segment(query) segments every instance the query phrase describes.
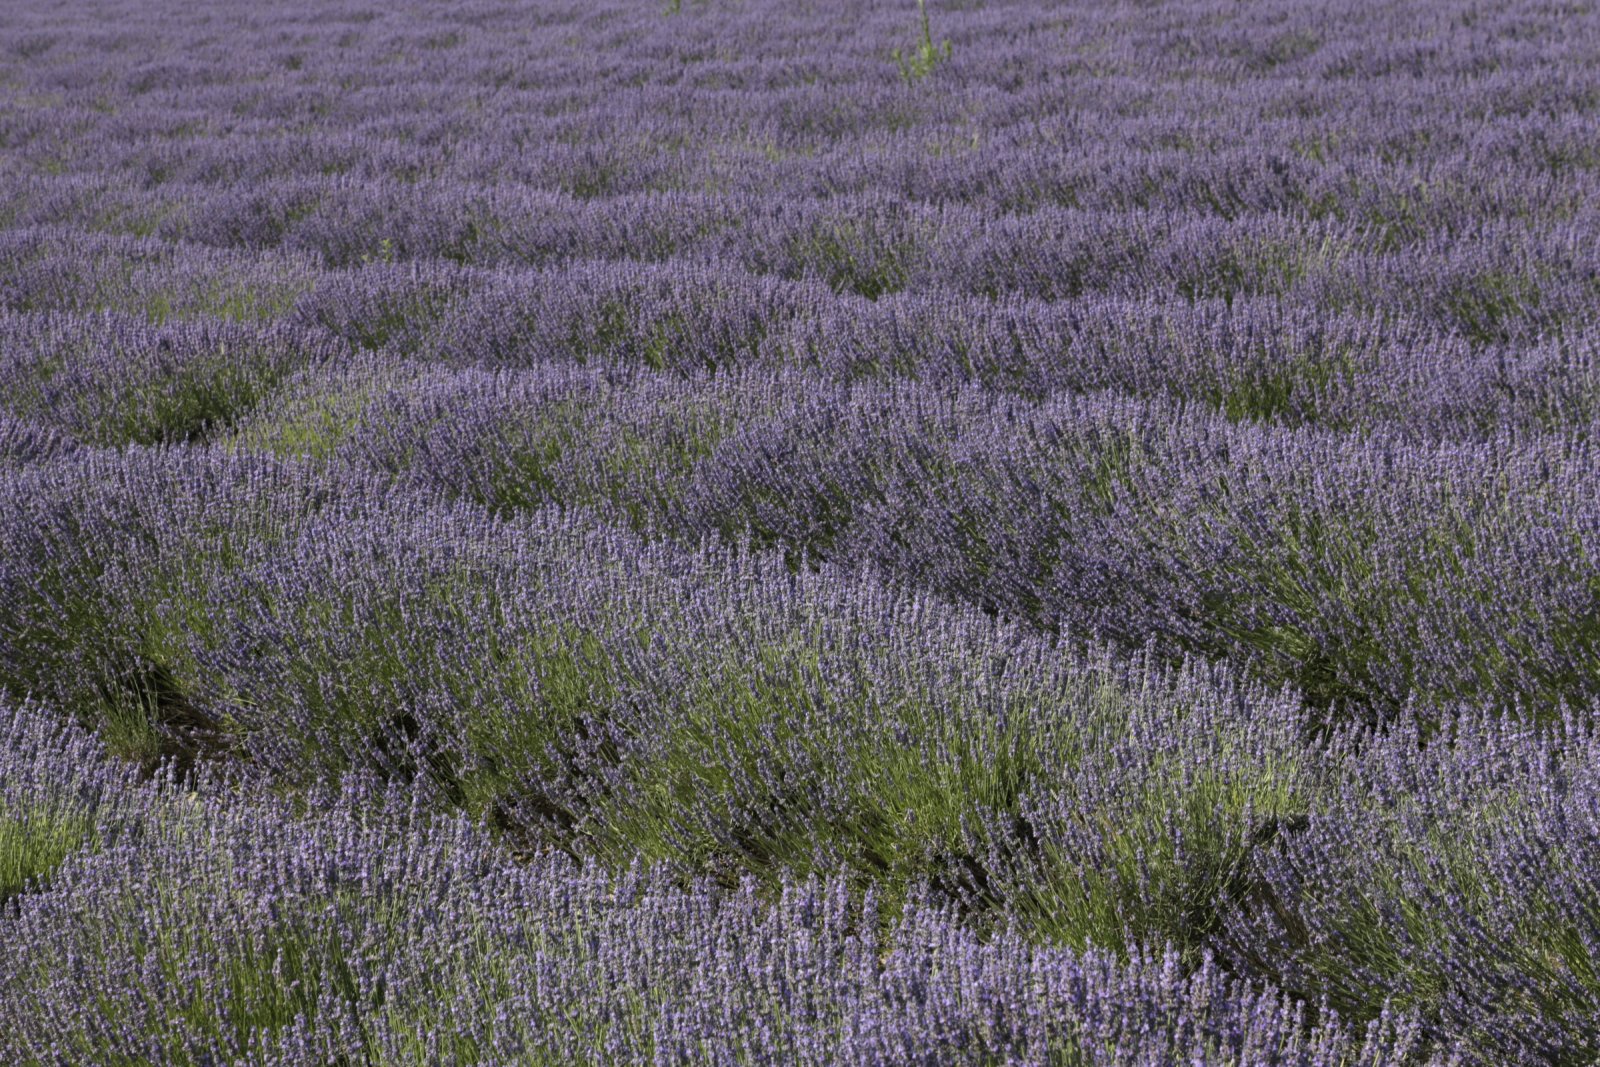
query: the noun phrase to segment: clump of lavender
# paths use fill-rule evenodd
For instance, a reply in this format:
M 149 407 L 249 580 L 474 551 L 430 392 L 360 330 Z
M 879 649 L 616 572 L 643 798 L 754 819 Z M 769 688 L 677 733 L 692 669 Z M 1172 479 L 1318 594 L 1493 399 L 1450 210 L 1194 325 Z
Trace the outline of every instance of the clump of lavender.
M 0 361 L 0 403 L 17 415 L 94 445 L 150 444 L 196 440 L 220 433 L 257 404 L 294 370 L 337 354 L 338 346 L 325 336 L 281 326 L 265 328 L 221 321 L 153 325 L 137 317 L 108 314 L 81 316 L 50 314 L 0 316 L 0 335 L 7 345 Z
M 1540 726 L 1523 717 L 1462 713 L 1431 732 L 1411 718 L 1382 734 L 1352 733 L 1331 745 L 1329 791 L 1310 817 L 1252 857 L 1259 894 L 1232 904 L 1221 942 L 1238 970 L 1277 982 L 1361 1018 L 1385 1000 L 1416 1014 L 1430 1033 L 1457 1038 L 1477 1062 L 1570 1063 L 1592 1058 L 1598 1050 L 1592 1021 L 1600 1009 L 1600 897 L 1591 874 L 1600 860 L 1591 828 L 1600 804 L 1600 783 L 1594 773 L 1600 742 L 1589 714 L 1568 714 L 1555 726 Z
M 4 915 L 4 905 L 22 891 L 46 885 L 60 864 L 75 852 L 94 847 L 102 832 L 117 833 L 119 820 L 132 814 L 129 798 L 135 781 L 134 769 L 109 759 L 98 739 L 63 722 L 55 710 L 28 703 L 0 705 L 0 915 Z

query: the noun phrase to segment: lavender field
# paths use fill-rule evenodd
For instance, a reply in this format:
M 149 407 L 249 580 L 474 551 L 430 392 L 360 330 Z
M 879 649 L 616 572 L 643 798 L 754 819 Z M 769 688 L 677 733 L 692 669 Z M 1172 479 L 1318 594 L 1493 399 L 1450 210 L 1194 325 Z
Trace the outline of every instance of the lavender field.
M 879 0 L 262 0 L 250 3 L 0 0 L 0 1062 L 7 1065 L 1000 1064 L 1571 1065 L 1600 1063 L 1600 13 L 1589 0 Z

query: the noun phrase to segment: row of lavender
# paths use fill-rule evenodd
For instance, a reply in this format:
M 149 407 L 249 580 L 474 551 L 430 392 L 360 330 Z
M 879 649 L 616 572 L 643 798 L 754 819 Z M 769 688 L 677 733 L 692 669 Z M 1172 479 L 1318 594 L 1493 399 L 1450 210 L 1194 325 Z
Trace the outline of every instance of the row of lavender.
M 835 293 L 818 282 L 757 276 L 724 264 L 581 261 L 532 272 L 378 263 L 332 271 L 305 257 L 256 255 L 146 239 L 108 238 L 48 227 L 0 235 L 0 331 L 17 414 L 61 425 L 104 444 L 184 438 L 195 427 L 143 413 L 136 395 L 115 399 L 135 383 L 195 380 L 198 391 L 217 391 L 204 380 L 229 377 L 241 412 L 292 369 L 363 350 L 450 366 L 533 368 L 554 363 L 613 365 L 691 374 L 756 367 L 802 369 L 832 381 L 914 379 L 937 387 L 970 386 L 1037 399 L 1068 392 L 1166 397 L 1243 421 L 1361 431 L 1376 428 L 1421 438 L 1481 438 L 1511 429 L 1587 433 L 1596 413 L 1595 360 L 1600 341 L 1587 281 L 1559 300 L 1549 288 L 1519 294 L 1510 274 L 1460 275 L 1424 314 L 1413 308 L 1424 281 L 1390 289 L 1389 307 L 1333 310 L 1321 299 L 1230 296 L 1174 302 L 1153 294 L 1100 293 L 1063 302 L 965 296 L 943 289 L 869 299 Z M 120 410 L 99 421 L 108 396 Z
M 1273 110 L 1323 112 L 1350 104 L 1285 91 L 1259 100 L 1260 121 L 1247 128 L 1215 117 L 1220 94 L 1204 92 L 1177 115 L 1119 114 L 1105 101 L 1106 125 L 1098 129 L 1078 96 L 1077 116 L 1042 125 L 1031 115 L 1050 101 L 1007 102 L 1006 115 L 943 114 L 914 139 L 899 131 L 848 134 L 826 94 L 816 93 L 778 120 L 755 118 L 728 130 L 727 112 L 688 115 L 652 133 L 667 145 L 723 135 L 727 148 L 713 155 L 628 142 L 576 143 L 570 117 L 548 132 L 494 110 L 500 128 L 417 132 L 402 120 L 418 102 L 401 96 L 381 135 L 346 131 L 331 137 L 312 120 L 283 131 L 288 115 L 256 119 L 254 137 L 230 128 L 221 139 L 187 125 L 191 112 L 176 110 L 126 119 L 127 131 L 105 131 L 92 121 L 71 123 L 84 131 L 68 143 L 33 141 L 60 131 L 38 119 L 1 133 L 19 150 L 8 175 L 19 215 L 60 210 L 66 198 L 92 188 L 108 189 L 121 204 L 94 219 L 104 227 L 163 218 L 157 206 L 194 200 L 237 205 L 221 195 L 242 183 L 260 190 L 261 210 L 279 200 L 281 213 L 397 192 L 450 205 L 465 191 L 519 188 L 597 215 L 595 200 L 657 196 L 663 205 L 709 192 L 760 199 L 776 181 L 804 197 L 884 195 L 931 204 L 970 204 L 994 212 L 1025 212 L 1050 207 L 1106 212 L 1153 210 L 1222 218 L 1288 212 L 1369 222 L 1399 241 L 1490 213 L 1533 224 L 1555 222 L 1584 205 L 1594 192 L 1593 128 L 1562 113 L 1594 86 L 1549 85 L 1542 94 L 1508 101 L 1505 82 L 1487 84 L 1460 114 L 1421 116 L 1397 129 L 1390 114 L 1382 127 L 1308 136 L 1305 115 L 1273 116 Z M 633 106 L 656 114 L 681 105 L 682 93 L 672 86 L 642 93 Z M 891 87 L 873 116 L 923 103 Z M 938 153 L 935 166 L 907 166 L 909 148 Z M 234 108 L 260 109 L 262 91 L 252 89 Z M 322 100 L 299 98 L 283 108 L 315 112 Z M 1416 159 L 1415 139 L 1447 141 Z M 570 103 L 539 101 L 534 112 L 570 110 Z M 143 212 L 132 201 L 137 189 L 152 199 Z M 603 112 L 593 118 L 619 125 L 625 116 Z M 1533 179 L 1520 169 L 1531 157 L 1539 163 Z M 740 94 L 741 98 L 772 104 L 770 95 Z M 1461 138 L 1463 121 L 1475 128 L 1473 138 Z
M 837 292 L 867 297 L 936 289 L 968 295 L 1059 301 L 1090 294 L 1186 301 L 1262 296 L 1342 311 L 1422 314 L 1481 343 L 1528 338 L 1587 321 L 1600 275 L 1591 239 L 1595 219 L 1588 204 L 1536 229 L 1485 211 L 1405 242 L 1367 221 L 1309 220 L 1301 212 L 1224 217 L 1159 211 L 1093 211 L 1048 207 L 1026 214 L 991 215 L 967 205 L 921 205 L 882 194 L 813 198 L 718 194 L 622 197 L 586 202 L 523 188 L 454 189 L 429 197 L 409 186 L 323 191 L 256 185 L 183 194 L 86 179 L 52 184 L 45 195 L 14 189 L 7 219 L 12 227 L 64 225 L 229 248 L 285 249 L 343 267 L 373 260 L 447 261 L 489 269 L 519 268 L 593 259 L 717 265 L 741 274 L 818 280 Z
M 353 355 L 338 339 L 316 331 L 212 323 L 152 327 L 124 318 L 33 315 L 0 319 L 0 334 L 16 345 L 0 372 L 8 408 L 33 418 L 9 422 L 19 454 L 73 447 L 73 433 L 110 444 L 205 437 L 370 471 L 503 512 L 553 505 L 587 507 L 646 534 L 692 544 L 710 536 L 782 548 L 791 559 L 874 567 L 908 585 L 1018 618 L 1042 630 L 1226 659 L 1271 684 L 1292 684 L 1314 705 L 1347 717 L 1378 718 L 1417 700 L 1430 707 L 1464 699 L 1544 711 L 1600 700 L 1597 458 L 1588 435 L 1507 428 L 1480 441 L 1416 442 L 1381 427 L 1361 435 L 1240 424 L 1164 402 L 1103 393 L 1041 402 L 909 383 L 841 385 L 812 371 L 749 369 L 707 375 L 557 364 L 499 372 Z M 1588 406 L 1561 375 L 1495 394 L 1501 411 Z
M 1315 1023 L 1290 999 L 1234 981 L 1209 960 L 1188 974 L 1175 955 L 1140 951 L 1127 957 L 1040 947 L 1010 932 L 980 941 L 947 910 L 922 899 L 890 915 L 837 880 L 796 881 L 770 902 L 746 886 L 678 882 L 636 869 L 613 875 L 550 855 L 517 865 L 467 822 L 433 816 L 411 796 L 360 781 L 309 798 L 304 810 L 260 792 L 240 797 L 219 780 L 195 790 L 137 784 L 88 737 L 50 725 L 43 708 L 19 707 L 0 718 L 0 894 L 14 890 L 16 875 L 55 871 L 49 888 L 13 901 L 1 918 L 0 1055 L 20 1067 L 77 1063 L 403 1064 L 645 1062 L 841 1064 L 1007 1062 L 1162 1065 L 1182 1061 L 1380 1067 L 1405 1063 L 1424 1046 L 1415 1021 L 1393 1010 L 1362 1029 L 1328 1012 Z M 57 868 L 66 843 L 93 842 Z
M 565 985 L 524 987 L 517 939 L 491 922 L 470 943 L 485 969 L 510 968 L 499 991 L 458 988 L 451 1034 L 485 1034 L 478 1058 L 533 1024 L 545 1040 L 675 1041 L 702 1009 L 723 1012 L 728 1040 L 764 1040 L 752 1016 L 800 999 L 829 1056 L 1043 1058 L 1060 1025 L 1107 1028 L 1085 1053 L 1130 1062 L 1133 1021 L 1082 1022 L 1036 984 L 1053 945 L 1134 953 L 1133 976 L 1173 966 L 1214 991 L 1202 1002 L 1191 985 L 1139 994 L 1168 1000 L 1164 1022 L 1139 1041 L 1279 1041 L 1313 1056 L 1271 998 L 1246 1001 L 1261 1017 L 1197 1021 L 1185 1011 L 1235 1011 L 1208 959 L 1359 1026 L 1384 1018 L 1473 1058 L 1549 1063 L 1593 1056 L 1594 984 L 1596 735 L 1583 714 L 1539 726 L 1467 710 L 1321 733 L 1299 700 L 1237 681 L 1227 669 L 1084 651 L 834 568 L 798 574 L 769 553 L 648 543 L 574 513 L 506 519 L 351 474 L 211 449 L 66 456 L 21 468 L 5 503 L 4 537 L 18 548 L 0 579 L 4 682 L 48 698 L 11 728 L 69 711 L 125 753 L 188 759 L 224 751 L 277 785 L 372 773 L 431 810 L 437 802 L 477 816 L 534 858 L 529 884 L 550 885 L 551 850 L 704 883 L 790 894 L 775 913 L 735 911 L 738 923 L 777 923 L 758 943 L 778 954 L 752 1002 L 729 1000 L 744 979 L 691 967 L 721 958 L 677 926 L 677 960 L 709 984 L 683 995 L 689 972 L 664 977 L 657 1008 L 625 993 L 662 966 L 663 934 L 582 938 L 591 953 L 615 953 L 596 1011 L 663 1011 L 656 1023 L 577 1016 L 562 1026 L 494 1014 L 504 996 L 562 997 Z M 76 858 L 0 925 L 29 967 L 12 973 L 9 994 L 49 1005 L 62 1034 L 130 1049 L 149 1032 L 177 1057 L 185 1042 L 276 1041 L 425 1040 L 405 998 L 439 1002 L 424 980 L 450 939 L 452 908 L 492 895 L 490 873 L 451 877 L 426 907 L 353 885 L 309 944 L 291 917 L 346 875 L 323 859 L 316 826 L 267 844 L 251 814 L 226 848 L 209 828 L 166 846 L 162 830 L 72 849 L 93 835 L 79 787 L 45 783 L 26 808 L 7 800 L 8 871 L 44 875 L 70 851 Z M 902 976 L 890 945 L 849 958 L 888 970 L 836 976 L 843 962 L 787 925 L 790 905 L 810 914 L 808 875 L 859 902 L 864 891 L 909 938 L 926 938 L 924 907 L 979 963 L 919 962 L 940 977 Z M 277 887 L 287 918 L 206 883 L 200 848 L 238 849 L 311 879 Z M 330 854 L 431 882 L 425 833 L 414 847 L 345 844 Z M 887 1038 L 866 1022 L 903 977 L 942 1008 L 915 1000 Z M 150 1019 L 165 990 L 200 980 L 227 982 L 207 1004 Z M 162 946 L 154 931 L 211 930 L 224 942 Z M 132 971 L 100 924 L 127 922 Z M 767 1038 L 798 1056 L 800 1034 L 774 1019 Z M 1142 964 L 1138 945 L 1173 944 L 1172 962 Z M 952 1047 L 850 1045 L 919 1035 Z M 411 977 L 384 987 L 362 967 L 392 967 Z M 609 895 L 589 874 L 564 893 Z M 357 952 L 341 939 L 382 936 L 384 945 Z M 715 893 L 690 893 L 713 924 Z M 179 869 L 201 880 L 162 891 Z

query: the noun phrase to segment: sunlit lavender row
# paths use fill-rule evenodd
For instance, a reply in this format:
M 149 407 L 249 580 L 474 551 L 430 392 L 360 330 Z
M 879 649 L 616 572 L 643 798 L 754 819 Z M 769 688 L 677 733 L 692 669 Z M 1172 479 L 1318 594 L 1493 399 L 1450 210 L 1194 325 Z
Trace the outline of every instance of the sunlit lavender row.
M 1502 431 L 1482 441 L 1415 441 L 1381 427 L 1363 435 L 1235 423 L 1223 416 L 1106 391 L 1037 403 L 969 388 L 837 383 L 812 371 L 762 370 L 690 375 L 552 364 L 525 370 L 452 369 L 354 354 L 333 340 L 238 324 L 147 326 L 125 319 L 32 318 L 9 324 L 28 346 L 7 389 L 21 451 L 63 449 L 84 438 L 129 443 L 204 438 L 391 479 L 509 515 L 550 506 L 581 507 L 649 537 L 693 546 L 708 537 L 781 549 L 794 565 L 872 566 L 897 583 L 1012 617 L 1040 631 L 1226 659 L 1270 684 L 1293 684 L 1312 705 L 1367 720 L 1420 699 L 1431 706 L 1466 700 L 1545 713 L 1600 698 L 1599 618 L 1600 483 L 1593 439 L 1549 430 Z M 37 503 L 38 490 L 20 489 L 0 510 Z M 79 492 L 103 491 L 101 467 L 91 466 Z M 42 534 L 28 510 L 18 540 Z M 70 356 L 72 371 L 37 369 Z
M 159 1062 L 301 1063 L 642 1062 L 853 1064 L 983 1062 L 1169 1063 L 1184 1060 L 1317 1065 L 1402 1063 L 1423 1046 L 1416 1018 L 1396 1006 L 1361 1028 L 1324 1009 L 1317 1020 L 1282 994 L 1232 979 L 1210 959 L 1185 969 L 1176 954 L 1134 949 L 1127 957 L 1038 946 L 1009 931 L 979 939 L 947 909 L 919 898 L 889 913 L 870 891 L 863 899 L 838 879 L 808 878 L 765 898 L 749 883 L 728 887 L 697 879 L 684 884 L 634 867 L 611 874 L 552 855 L 517 864 L 467 821 L 430 816 L 414 795 L 357 781 L 292 802 L 207 781 L 195 789 L 131 782 L 81 733 L 41 726 L 42 708 L 6 711 L 4 858 L 51 882 L 6 904 L 0 939 L 9 966 L 0 977 L 0 1050 L 12 1064 Z M 57 841 L 73 837 L 87 844 L 64 862 Z
M 1156 294 L 1087 296 L 1067 302 L 962 296 L 943 289 L 866 299 L 811 280 L 786 281 L 713 264 L 584 262 L 530 272 L 377 263 L 329 271 L 300 256 L 260 256 L 145 239 L 106 238 L 47 228 L 0 235 L 0 330 L 11 375 L 49 373 L 65 337 L 111 332 L 103 347 L 167 347 L 174 366 L 218 351 L 241 326 L 276 329 L 309 363 L 333 344 L 431 364 L 529 369 L 556 363 L 647 369 L 685 375 L 751 368 L 806 370 L 836 381 L 921 381 L 939 388 L 972 387 L 1039 400 L 1056 394 L 1107 391 L 1172 400 L 1242 422 L 1348 430 L 1386 429 L 1425 439 L 1478 439 L 1502 430 L 1560 430 L 1586 435 L 1596 415 L 1595 365 L 1600 339 L 1588 283 L 1572 297 L 1579 313 L 1540 334 L 1541 309 L 1467 280 L 1420 316 L 1411 310 L 1331 309 L 1321 299 L 1230 295 L 1175 302 Z M 156 426 L 139 429 L 80 427 L 106 443 L 191 436 L 196 426 Z M 7 406 L 31 418 L 59 418 L 18 398 Z M 233 404 L 242 411 L 261 397 L 247 390 Z
M 1081 0 L 612 0 L 50 4 L 21 0 L 0 13 L 0 1060 L 8 1064 L 1028 1064 L 1583 1065 L 1600 1057 L 1600 240 L 1600 15 L 1586 0 L 1086 3 Z

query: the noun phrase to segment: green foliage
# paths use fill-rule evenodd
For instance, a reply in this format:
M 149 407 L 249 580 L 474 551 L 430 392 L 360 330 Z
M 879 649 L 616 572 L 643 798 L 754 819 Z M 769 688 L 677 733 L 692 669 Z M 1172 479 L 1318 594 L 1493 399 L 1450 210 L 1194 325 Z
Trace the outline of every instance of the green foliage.
M 817 275 L 837 292 L 855 294 L 872 301 L 905 288 L 919 259 L 926 254 L 916 242 L 886 229 L 870 219 L 842 218 L 826 223 L 789 241 L 787 251 L 798 267 L 798 273 Z
M 287 313 L 298 299 L 314 289 L 314 282 L 308 278 L 276 279 L 266 283 L 257 278 L 232 276 L 222 268 L 205 283 L 187 285 L 180 289 L 168 288 L 166 280 L 158 270 L 139 270 L 127 265 L 115 271 L 84 301 L 90 310 L 120 311 L 143 316 L 158 325 L 168 322 L 214 317 L 235 322 L 269 322 Z
M 718 876 L 730 885 L 749 874 L 766 883 L 844 868 L 894 901 L 933 870 L 959 868 L 970 851 L 969 831 L 990 811 L 1014 812 L 1025 787 L 1042 779 L 1048 763 L 1038 735 L 1021 729 L 1022 717 L 999 721 L 972 707 L 944 704 L 935 693 L 868 681 L 865 663 L 846 672 L 803 634 L 762 642 L 752 656 L 700 665 L 672 720 L 666 757 L 629 767 L 630 785 L 600 802 L 596 844 L 620 863 L 638 855 Z
M 483 482 L 468 487 L 469 497 L 495 510 L 531 510 L 552 501 L 584 506 L 615 515 L 637 530 L 648 530 L 673 511 L 695 465 L 709 455 L 735 424 L 737 418 L 714 402 L 698 401 L 660 412 L 645 424 L 622 424 L 609 437 L 610 448 L 580 448 L 592 440 L 592 428 L 603 415 L 607 395 L 602 391 L 580 399 L 553 401 L 533 412 L 519 413 L 505 425 Z
M 461 782 L 462 805 L 474 816 L 486 816 L 499 829 L 513 831 L 513 838 L 540 830 L 556 830 L 558 838 L 569 834 L 580 817 L 546 786 L 583 775 L 588 743 L 597 740 L 608 724 L 608 706 L 618 693 L 620 668 L 596 635 L 571 624 L 554 624 L 547 633 L 509 641 L 497 632 L 486 633 L 487 657 L 495 666 L 499 682 L 522 699 L 476 704 L 464 719 L 465 768 Z M 599 742 L 606 763 L 615 762 L 615 750 Z
M 1538 321 L 1541 290 L 1538 280 L 1504 271 L 1492 271 L 1459 281 L 1448 288 L 1443 297 L 1443 305 L 1460 331 L 1477 344 L 1488 345 L 1509 342 L 1521 330 Z
M 90 818 L 81 813 L 52 804 L 36 807 L 5 803 L 0 799 L 0 904 L 21 892 L 31 884 L 49 875 L 70 854 L 87 841 L 92 829 Z
M 109 603 L 98 586 L 99 569 L 92 561 L 47 548 L 39 552 L 51 562 L 39 568 L 25 595 L 13 595 L 0 622 L 0 649 L 12 654 L 0 654 L 0 690 L 17 699 L 39 694 L 84 726 L 99 732 L 111 753 L 149 766 L 161 757 L 158 690 L 147 670 L 140 670 L 134 606 Z M 28 655 L 16 655 L 14 649 L 26 650 Z M 37 547 L 17 546 L 21 552 Z
M 1242 367 L 1215 386 L 1208 398 L 1213 408 L 1232 422 L 1275 422 L 1291 425 L 1315 424 L 1335 428 L 1345 428 L 1342 421 L 1319 412 L 1320 399 L 1354 376 L 1355 367 L 1343 353 L 1330 353 L 1327 358 L 1318 359 L 1305 355 L 1272 367 Z
M 232 424 L 240 415 L 252 409 L 277 380 L 279 374 L 250 365 L 248 353 L 230 353 L 226 345 L 220 345 L 212 358 L 189 364 L 167 379 L 152 381 L 123 394 L 121 419 L 108 422 L 100 432 L 109 442 L 149 444 L 201 440 Z
M 250 411 L 290 370 L 287 359 L 246 346 L 218 342 L 214 348 L 172 365 L 154 361 L 140 376 L 108 376 L 58 383 L 76 353 L 35 364 L 27 378 L 17 382 L 0 404 L 21 416 L 63 428 L 85 443 L 115 447 L 128 444 L 150 445 L 206 440 Z
M 306 457 L 321 461 L 329 460 L 361 425 L 368 410 L 392 390 L 400 388 L 417 373 L 408 367 L 374 370 L 370 364 L 356 363 L 349 366 L 327 369 L 315 368 L 288 381 L 271 396 L 271 403 L 259 405 L 252 417 L 240 421 L 230 439 L 233 445 L 248 451 L 265 451 L 281 456 Z
M 360 261 L 364 266 L 376 263 L 389 264 L 395 262 L 395 245 L 392 238 L 386 237 L 380 240 L 376 251 L 362 254 Z
M 917 45 L 909 54 L 899 48 L 894 49 L 892 55 L 905 81 L 911 84 L 926 77 L 951 56 L 951 44 L 947 39 L 934 43 L 925 0 L 918 0 L 919 26 Z
M 1123 805 L 1102 809 L 1091 832 L 1098 838 L 1099 855 L 1087 857 L 1048 843 L 1036 872 L 1018 880 L 1011 912 L 1025 920 L 1044 940 L 1079 947 L 1124 945 L 1129 939 L 1166 941 L 1196 959 L 1222 922 L 1219 906 L 1248 892 L 1248 859 L 1267 837 L 1266 829 L 1304 819 L 1303 773 L 1292 765 L 1263 767 L 1248 776 L 1230 777 L 1171 766 L 1152 768 L 1148 787 Z

